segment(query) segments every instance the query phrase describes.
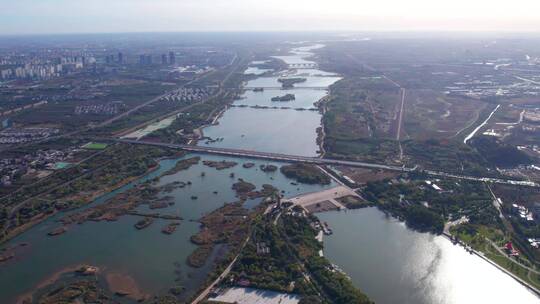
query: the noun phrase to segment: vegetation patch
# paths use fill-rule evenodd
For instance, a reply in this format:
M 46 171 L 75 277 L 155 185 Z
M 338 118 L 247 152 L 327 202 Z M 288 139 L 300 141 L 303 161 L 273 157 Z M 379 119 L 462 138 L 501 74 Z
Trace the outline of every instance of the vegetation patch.
M 192 166 L 198 164 L 201 158 L 198 156 L 194 157 L 192 157 L 187 159 L 181 160 L 176 163 L 175 167 L 172 168 L 163 173 L 162 176 L 173 175 L 181 171 L 189 169 Z
M 495 138 L 484 136 L 472 138 L 471 143 L 479 152 L 484 158 L 494 166 L 505 168 L 513 167 L 524 164 L 529 164 L 533 161 L 529 156 L 512 145 L 505 144 L 499 141 Z
M 259 217 L 253 227 L 252 237 L 235 264 L 225 284 L 234 286 L 238 284 L 258 288 L 302 295 L 301 303 L 352 303 L 356 304 L 371 303 L 368 297 L 354 287 L 351 281 L 343 273 L 336 271 L 328 260 L 319 256 L 319 252 L 322 248 L 322 244 L 316 240 L 317 230 L 313 228 L 313 224 L 318 221 L 315 217 L 294 216 L 283 213 L 276 226 L 272 217 Z M 306 276 L 310 276 L 310 280 L 306 280 Z
M 285 175 L 286 177 L 294 179 L 301 183 L 310 184 L 320 184 L 325 185 L 330 184 L 331 180 L 330 177 L 314 165 L 300 163 L 296 163 L 298 164 L 285 165 L 280 168 L 281 173 Z
M 349 209 L 358 209 L 371 206 L 372 204 L 366 201 L 359 197 L 348 195 L 350 196 L 345 196 L 337 199 L 338 201 L 344 205 Z
M 104 150 L 108 145 L 104 143 L 98 143 L 90 142 L 82 146 L 82 148 L 90 150 Z
M 200 221 L 202 226 L 201 230 L 190 238 L 191 242 L 199 247 L 187 257 L 187 263 L 193 267 L 202 267 L 211 254 L 215 244 L 221 243 L 225 243 L 234 248 L 240 244 L 247 234 L 247 227 L 249 220 L 248 211 L 242 207 L 242 203 L 230 203 L 204 216 Z
M 364 196 L 367 200 L 377 203 L 379 208 L 406 222 L 413 229 L 438 233 L 442 232 L 445 220 L 456 220 L 465 216 L 469 219 L 470 223 L 488 225 L 498 225 L 498 213 L 492 203 L 492 199 L 488 189 L 482 182 L 457 182 L 453 180 L 431 180 L 417 176 L 413 178 L 403 174 L 399 179 L 385 180 L 367 183 L 363 190 Z
M 222 170 L 234 167 L 239 163 L 232 161 L 224 161 L 226 160 L 220 161 L 212 161 L 206 160 L 202 163 L 206 166 L 217 169 L 218 170 Z
M 261 171 L 266 172 L 274 172 L 278 170 L 277 166 L 273 165 L 260 165 L 260 167 Z
M 490 165 L 483 157 L 470 147 L 459 142 L 444 140 L 429 139 L 424 141 L 407 140 L 402 143 L 404 154 L 407 155 L 411 164 L 420 164 L 424 169 L 439 170 L 459 174 L 465 174 L 479 176 L 493 176 L 498 174 L 493 170 L 489 171 Z
M 232 189 L 236 191 L 237 196 L 240 196 L 245 195 L 250 192 L 256 189 L 256 187 L 254 184 L 247 182 L 242 179 L 239 179 L 237 182 L 232 185 Z
M 277 80 L 282 84 L 282 88 L 293 88 L 294 86 L 294 84 L 306 82 L 308 80 L 305 78 L 281 78 Z
M 0 220 L 2 240 L 6 240 L 33 225 L 60 211 L 81 206 L 89 203 L 99 196 L 118 188 L 157 168 L 156 158 L 169 156 L 170 152 L 158 148 L 127 145 L 122 144 L 109 147 L 103 152 L 75 166 L 59 171 L 52 175 L 26 187 L 24 191 L 20 191 L 4 199 L 5 208 L 15 204 L 21 205 L 13 214 L 9 215 L 7 211 L 0 213 Z M 7 222 L 16 223 L 8 226 Z

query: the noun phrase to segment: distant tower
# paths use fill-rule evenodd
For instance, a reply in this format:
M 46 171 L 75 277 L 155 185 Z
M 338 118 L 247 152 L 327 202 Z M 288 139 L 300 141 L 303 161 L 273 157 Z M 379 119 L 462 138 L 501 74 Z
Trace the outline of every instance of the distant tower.
M 139 63 L 140 65 L 144 65 L 145 63 L 146 55 L 143 54 L 139 56 Z
M 166 54 L 162 54 L 161 58 L 161 62 L 164 66 L 165 65 L 167 64 L 167 56 Z
M 110 60 L 110 56 L 108 55 L 106 55 L 105 60 L 106 64 L 110 64 L 111 63 Z
M 119 52 L 118 55 L 118 63 L 122 64 L 123 62 L 123 56 L 122 52 Z
M 152 56 L 150 55 L 146 55 L 146 64 L 151 65 L 152 63 Z
M 169 54 L 169 62 L 171 65 L 176 63 L 175 54 L 173 51 L 170 51 Z

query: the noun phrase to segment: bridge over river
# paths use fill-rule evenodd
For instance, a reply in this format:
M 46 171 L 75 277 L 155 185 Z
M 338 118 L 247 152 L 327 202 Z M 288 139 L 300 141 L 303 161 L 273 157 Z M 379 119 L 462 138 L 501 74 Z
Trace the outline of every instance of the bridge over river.
M 294 86 L 286 88 L 282 86 L 245 86 L 244 89 L 249 90 L 259 89 L 272 90 L 286 90 L 301 89 L 320 90 L 328 90 L 328 86 Z
M 181 150 L 198 153 L 203 153 L 228 156 L 233 157 L 239 157 L 261 159 L 286 162 L 298 162 L 322 165 L 340 165 L 344 166 L 355 167 L 402 172 L 413 172 L 424 173 L 431 176 L 492 183 L 507 184 L 540 187 L 537 183 L 526 181 L 511 180 L 487 177 L 479 177 L 453 174 L 439 171 L 427 170 L 418 170 L 417 167 L 411 168 L 406 167 L 354 161 L 341 160 L 313 157 L 300 156 L 266 152 L 217 147 L 199 146 L 153 142 L 124 139 L 113 139 L 113 141 L 130 144 L 158 146 L 168 148 Z

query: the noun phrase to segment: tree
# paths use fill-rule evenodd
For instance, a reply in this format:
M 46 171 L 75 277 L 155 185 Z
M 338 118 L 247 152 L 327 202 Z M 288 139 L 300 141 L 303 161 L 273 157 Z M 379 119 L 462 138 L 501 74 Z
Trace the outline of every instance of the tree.
M 299 301 L 299 304 L 321 304 L 322 302 L 319 297 L 311 295 L 304 297 Z

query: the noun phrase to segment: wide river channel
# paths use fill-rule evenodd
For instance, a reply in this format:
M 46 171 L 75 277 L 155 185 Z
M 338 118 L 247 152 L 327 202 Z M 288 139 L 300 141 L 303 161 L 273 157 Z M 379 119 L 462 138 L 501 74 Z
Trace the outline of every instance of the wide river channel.
M 322 213 L 317 215 L 332 226 L 334 234 L 324 239 L 325 256 L 349 275 L 355 285 L 363 291 L 377 303 L 439 303 L 443 304 L 480 303 L 540 303 L 540 299 L 531 291 L 480 257 L 467 253 L 462 247 L 456 246 L 443 237 L 412 231 L 403 224 L 374 208 L 353 211 Z M 262 109 L 242 107 L 234 107 L 225 112 L 218 125 L 204 129 L 204 134 L 212 138 L 224 138 L 220 141 L 200 144 L 251 149 L 261 151 L 313 156 L 318 155 L 315 129 L 320 126 L 321 116 L 318 112 L 293 110 L 298 108 L 311 109 L 314 104 L 328 93 L 324 88 L 339 80 L 339 76 L 315 68 L 291 69 L 271 76 L 258 78 L 247 83 L 245 94 L 233 105 L 275 107 L 276 103 L 271 101 L 272 97 L 289 93 L 297 95 L 292 102 L 277 103 L 279 107 L 285 106 L 291 109 Z M 314 64 L 308 59 L 313 55 L 312 50 L 324 47 L 319 45 L 295 48 L 289 56 L 275 56 L 292 67 Z M 306 77 L 306 82 L 296 84 L 294 89 L 280 90 L 278 80 L 282 77 Z M 264 92 L 255 92 L 251 89 L 264 87 Z
M 159 209 L 160 213 L 178 215 L 184 218 L 177 231 L 169 236 L 159 232 L 166 222 L 159 219 L 146 229 L 138 231 L 132 225 L 141 218 L 126 216 L 114 222 L 88 222 L 81 225 L 72 225 L 66 233 L 56 237 L 48 237 L 46 233 L 59 226 L 57 220 L 66 214 L 54 216 L 5 244 L 2 248 L 24 243 L 30 244 L 17 251 L 16 258 L 0 265 L 0 303 L 14 303 L 18 296 L 33 290 L 61 271 L 82 264 L 96 265 L 106 272 L 121 273 L 132 277 L 143 292 L 165 294 L 172 286 L 181 285 L 192 291 L 203 281 L 210 268 L 210 262 L 198 270 L 185 265 L 186 258 L 195 248 L 188 239 L 199 230 L 198 223 L 188 220 L 197 219 L 227 202 L 236 201 L 231 186 L 239 177 L 260 187 L 265 183 L 272 184 L 289 196 L 321 190 L 333 186 L 294 185 L 278 171 L 273 173 L 262 172 L 258 167 L 269 162 L 211 156 L 203 155 L 203 160 L 234 160 L 240 164 L 235 167 L 219 171 L 200 164 L 161 179 L 159 183 L 164 185 L 173 181 L 191 181 L 191 185 L 166 194 L 173 196 L 175 204 L 165 209 Z M 352 211 L 317 214 L 332 227 L 334 234 L 324 239 L 324 254 L 350 276 L 354 284 L 378 303 L 540 303 L 539 299 L 526 288 L 485 261 L 470 254 L 441 237 L 410 231 L 404 224 L 386 216 L 374 208 Z M 315 69 L 290 69 L 271 76 L 263 76 L 266 71 L 252 66 L 248 73 L 263 75 L 246 84 L 246 92 L 219 120 L 219 124 L 204 129 L 204 135 L 212 139 L 199 144 L 310 156 L 319 156 L 316 130 L 321 124 L 321 116 L 318 111 L 312 111 L 313 103 L 326 96 L 326 87 L 339 80 L 339 76 Z M 144 177 L 98 199 L 90 205 L 102 204 L 108 199 L 172 168 L 177 159 L 160 160 L 160 168 Z M 312 50 L 323 47 L 322 45 L 295 48 L 289 56 L 276 57 L 291 65 L 302 64 L 314 64 L 309 59 Z M 286 91 L 280 89 L 279 77 L 301 77 L 307 80 Z M 294 93 L 297 99 L 289 102 L 270 102 L 271 97 Z M 241 164 L 248 161 L 257 164 L 252 168 L 243 168 Z M 248 89 L 257 87 L 266 87 L 262 93 Z M 278 109 L 259 109 L 251 106 L 275 107 L 277 103 Z M 234 172 L 235 178 L 229 176 Z

